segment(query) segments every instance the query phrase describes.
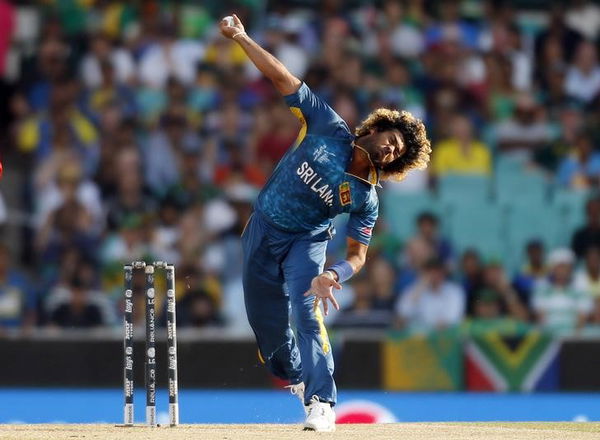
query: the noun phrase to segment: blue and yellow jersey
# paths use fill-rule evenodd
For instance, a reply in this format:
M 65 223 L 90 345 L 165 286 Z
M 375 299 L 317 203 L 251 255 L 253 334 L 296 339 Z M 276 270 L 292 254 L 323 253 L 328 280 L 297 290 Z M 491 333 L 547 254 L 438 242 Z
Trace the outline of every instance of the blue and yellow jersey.
M 311 91 L 304 82 L 296 93 L 284 97 L 291 110 L 301 123 L 300 133 L 296 141 L 281 160 L 257 199 L 256 209 L 269 219 L 276 227 L 291 232 L 304 232 L 324 230 L 331 225 L 331 220 L 340 213 L 350 213 L 348 228 L 348 236 L 364 244 L 368 244 L 378 215 L 378 200 L 375 186 L 378 182 L 377 170 L 372 169 L 368 180 L 349 174 L 346 170 L 352 156 L 354 138 L 347 125 L 335 111 Z

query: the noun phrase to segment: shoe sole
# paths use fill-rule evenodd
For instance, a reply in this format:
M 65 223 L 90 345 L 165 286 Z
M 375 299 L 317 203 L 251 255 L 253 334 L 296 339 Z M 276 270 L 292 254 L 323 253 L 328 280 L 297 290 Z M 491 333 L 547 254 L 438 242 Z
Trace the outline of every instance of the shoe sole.
M 303 431 L 322 432 L 333 432 L 335 431 L 335 427 L 329 430 L 320 430 L 320 431 L 310 427 L 305 427 L 304 426 Z

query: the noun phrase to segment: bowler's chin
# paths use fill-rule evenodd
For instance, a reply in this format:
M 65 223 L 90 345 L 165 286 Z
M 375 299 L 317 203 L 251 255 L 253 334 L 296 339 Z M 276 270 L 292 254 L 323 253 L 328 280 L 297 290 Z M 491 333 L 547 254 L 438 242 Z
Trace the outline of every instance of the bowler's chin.
M 377 168 L 381 170 L 386 166 L 386 164 L 382 162 L 380 158 L 373 158 L 372 161 L 373 165 Z

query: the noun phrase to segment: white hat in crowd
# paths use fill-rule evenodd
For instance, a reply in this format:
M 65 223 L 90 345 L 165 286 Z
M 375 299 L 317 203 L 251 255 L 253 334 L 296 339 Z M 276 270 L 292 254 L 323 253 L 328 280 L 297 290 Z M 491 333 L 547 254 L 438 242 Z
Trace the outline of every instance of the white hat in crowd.
M 548 260 L 548 265 L 553 266 L 560 264 L 573 264 L 575 261 L 575 254 L 570 249 L 566 248 L 560 248 L 552 251 L 549 255 Z

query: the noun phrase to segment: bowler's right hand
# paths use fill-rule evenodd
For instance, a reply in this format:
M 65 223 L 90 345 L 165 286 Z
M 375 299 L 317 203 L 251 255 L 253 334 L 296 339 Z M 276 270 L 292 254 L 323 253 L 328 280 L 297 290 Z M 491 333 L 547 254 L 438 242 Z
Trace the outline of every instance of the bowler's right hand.
M 328 302 L 329 300 L 336 310 L 339 310 L 339 306 L 333 293 L 333 289 L 340 290 L 342 287 L 333 277 L 330 271 L 325 271 L 325 272 L 317 276 L 312 279 L 310 289 L 305 292 L 304 297 L 314 295 L 317 301 L 322 300 L 324 314 L 328 316 Z
M 240 19 L 234 14 L 232 14 L 233 19 L 234 23 L 233 26 L 229 26 L 226 20 L 222 19 L 219 25 L 221 34 L 227 38 L 232 39 L 234 35 L 245 32 L 245 29 Z

